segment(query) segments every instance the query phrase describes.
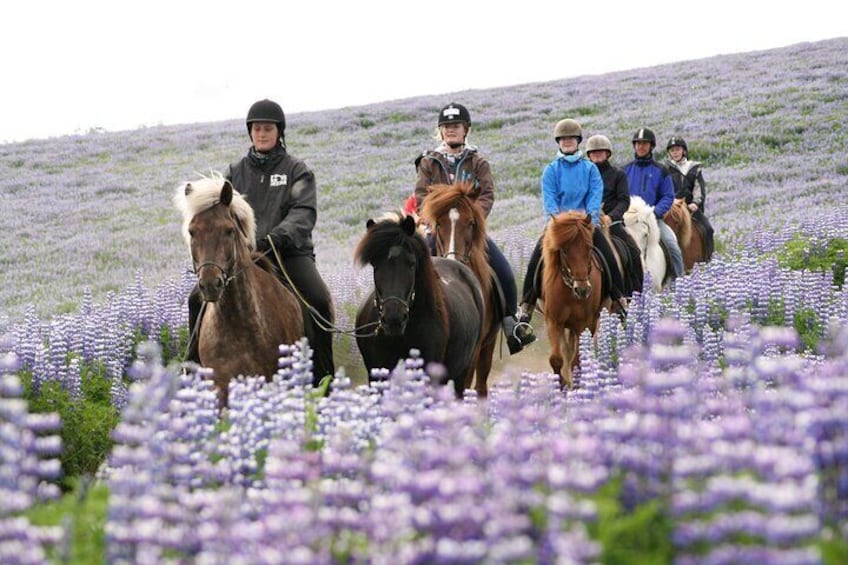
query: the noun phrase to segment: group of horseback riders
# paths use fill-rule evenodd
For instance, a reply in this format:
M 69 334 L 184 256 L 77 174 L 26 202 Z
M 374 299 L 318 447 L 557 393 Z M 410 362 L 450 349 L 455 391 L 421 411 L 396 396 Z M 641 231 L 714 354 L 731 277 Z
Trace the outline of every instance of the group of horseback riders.
M 622 218 L 630 206 L 630 195 L 636 195 L 652 206 L 662 230 L 662 238 L 671 255 L 674 277 L 683 275 L 682 254 L 674 234 L 661 220 L 676 198 L 684 198 L 695 220 L 705 224 L 710 250 L 712 246 L 712 228 L 703 213 L 705 186 L 700 163 L 688 160 L 688 148 L 682 137 L 674 136 L 667 143 L 668 159 L 663 163 L 654 160 L 653 151 L 656 145 L 656 136 L 650 129 L 640 128 L 632 138 L 636 157 L 622 169 L 611 164 L 612 144 L 605 135 L 593 135 L 587 140 L 585 154 L 578 149 L 583 140 L 583 129 L 576 120 L 568 118 L 556 122 L 552 135 L 559 149 L 555 159 L 544 168 L 541 180 L 543 211 L 546 217 L 568 210 L 585 210 L 596 226 L 608 228 L 611 239 L 621 242 L 620 256 L 624 251 L 632 258 L 624 278 L 610 241 L 600 229 L 594 231 L 594 245 L 601 256 L 609 276 L 608 294 L 611 301 L 611 310 L 625 320 L 628 300 L 634 292 L 641 292 L 643 275 L 639 249 L 625 228 Z M 415 161 L 418 176 L 415 188 L 415 205 L 420 207 L 428 187 L 434 184 L 472 181 L 480 187 L 480 203 L 488 217 L 494 202 L 494 184 L 489 163 L 467 139 L 471 126 L 470 113 L 464 105 L 451 103 L 440 110 L 438 122 L 439 145 L 419 156 Z M 488 244 L 490 262 L 508 307 L 502 324 L 511 353 L 516 353 L 536 339 L 530 323 L 538 294 L 536 276 L 541 257 L 541 237 L 537 242 L 529 260 L 523 284 L 521 304 L 517 307 L 517 292 L 512 270 L 503 254 L 490 238 Z
M 661 220 L 675 198 L 684 198 L 695 219 L 706 226 L 711 249 L 712 229 L 703 213 L 705 186 L 699 162 L 688 160 L 687 142 L 675 135 L 667 143 L 668 159 L 662 164 L 652 158 L 657 136 L 648 128 L 640 128 L 632 138 L 636 157 L 622 169 L 611 164 L 612 146 L 607 136 L 594 135 L 587 140 L 585 154 L 578 149 L 584 134 L 579 123 L 571 118 L 557 121 L 552 134 L 558 148 L 555 159 L 545 167 L 541 179 L 544 216 L 568 210 L 584 210 L 598 227 L 608 227 L 610 234 L 637 258 L 640 251 L 623 226 L 623 216 L 629 207 L 631 194 L 641 196 L 653 209 L 663 230 L 662 238 L 671 256 L 675 277 L 683 274 L 682 254 L 673 233 Z M 269 255 L 273 250 L 281 259 L 290 281 L 303 298 L 306 334 L 314 350 L 315 382 L 325 375 L 334 375 L 331 327 L 334 317 L 331 295 L 316 267 L 312 233 L 317 218 L 315 177 L 306 163 L 288 153 L 285 142 L 285 114 L 278 103 L 264 98 L 250 106 L 245 123 L 252 143 L 247 155 L 227 168 L 225 175 L 253 207 L 256 215 L 256 249 Z M 452 102 L 439 111 L 437 127 L 438 145 L 415 158 L 417 177 L 413 195 L 407 203 L 407 212 L 419 210 L 430 185 L 472 182 L 479 190 L 478 202 L 487 217 L 495 203 L 494 182 L 490 164 L 467 139 L 473 122 L 466 106 Z M 520 307 L 513 269 L 491 237 L 487 242 L 489 261 L 506 305 L 502 325 L 511 355 L 536 339 L 530 321 L 536 301 L 536 271 L 540 261 L 541 238 L 529 260 Z M 598 228 L 593 242 L 609 270 L 611 309 L 624 320 L 629 296 L 642 290 L 642 267 L 628 270 L 624 279 L 608 240 Z M 190 340 L 186 360 L 198 362 L 196 337 L 201 303 L 198 292 L 192 292 L 189 301 Z

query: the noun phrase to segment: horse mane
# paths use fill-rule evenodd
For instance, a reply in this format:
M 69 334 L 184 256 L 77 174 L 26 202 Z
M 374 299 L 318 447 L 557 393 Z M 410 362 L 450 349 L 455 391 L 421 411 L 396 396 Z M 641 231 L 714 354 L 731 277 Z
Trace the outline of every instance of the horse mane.
M 686 205 L 685 199 L 680 198 L 676 198 L 669 210 L 668 215 L 672 223 L 674 223 L 679 231 L 679 239 L 682 247 L 688 246 L 692 236 L 692 220 L 691 215 Z
M 660 229 L 653 211 L 653 207 L 648 205 L 640 196 L 631 196 L 631 201 L 629 209 L 624 213 L 623 218 L 626 225 L 632 225 L 640 221 L 645 221 L 648 226 L 648 246 L 659 245 L 660 237 Z
M 560 265 L 559 251 L 575 240 L 580 241 L 589 248 L 593 248 L 593 226 L 585 221 L 587 216 L 584 212 L 576 211 L 565 211 L 551 218 L 544 233 L 543 246 L 544 264 L 553 266 Z M 543 271 L 546 286 L 550 284 L 559 276 L 559 268 L 547 268 Z
M 427 195 L 422 204 L 421 217 L 423 221 L 433 224 L 437 218 L 447 215 L 452 208 L 458 208 L 461 215 L 466 214 L 470 216 L 477 227 L 474 231 L 474 236 L 469 255 L 469 266 L 478 277 L 481 284 L 484 296 L 488 296 L 491 285 L 491 278 L 489 274 L 488 245 L 487 241 L 486 218 L 482 208 L 477 201 L 478 191 L 471 182 L 457 182 L 451 185 L 445 184 L 439 184 L 431 185 Z
M 188 231 L 188 226 L 194 216 L 214 206 L 220 202 L 220 195 L 226 181 L 220 172 L 212 171 L 209 177 L 203 176 L 198 179 L 181 183 L 176 189 L 173 202 L 177 209 L 181 211 L 183 218 L 182 233 L 186 243 L 190 245 L 190 237 Z M 229 206 L 232 212 L 238 220 L 243 230 L 251 251 L 255 249 L 256 223 L 254 212 L 251 206 L 240 193 L 233 189 L 233 197 Z

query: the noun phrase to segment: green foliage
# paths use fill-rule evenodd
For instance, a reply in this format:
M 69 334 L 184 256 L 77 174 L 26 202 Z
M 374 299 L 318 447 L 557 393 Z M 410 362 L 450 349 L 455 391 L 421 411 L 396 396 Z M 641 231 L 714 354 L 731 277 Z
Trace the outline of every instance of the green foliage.
M 832 529 L 826 537 L 827 539 L 819 543 L 819 548 L 821 552 L 822 560 L 825 565 L 840 565 L 848 562 L 848 541 L 839 535 L 837 526 L 835 535 Z
M 827 269 L 832 270 L 834 283 L 840 290 L 845 282 L 846 266 L 846 255 L 848 255 L 848 240 L 841 238 L 833 238 L 823 242 L 816 242 L 804 236 L 799 234 L 785 244 L 782 249 L 777 252 L 778 262 L 783 267 L 796 270 L 823 271 Z
M 71 484 L 71 490 L 58 500 L 38 504 L 27 511 L 25 515 L 31 523 L 37 526 L 70 526 L 70 537 L 66 555 L 62 555 L 58 547 L 48 556 L 52 562 L 75 563 L 105 563 L 105 537 L 104 532 L 108 503 L 108 488 L 101 484 L 92 487 L 87 480 L 80 481 L 74 480 Z
M 60 457 L 64 477 L 59 484 L 65 490 L 69 489 L 73 479 L 83 476 L 93 476 L 108 455 L 114 443 L 110 434 L 119 421 L 119 412 L 111 403 L 111 382 L 104 367 L 95 365 L 81 367 L 81 398 L 73 398 L 56 382 L 45 382 L 37 393 L 32 392 L 32 374 L 24 371 L 19 375 L 25 388 L 24 398 L 28 401 L 30 413 L 58 413 L 61 419 L 62 453 Z
M 795 313 L 793 319 L 793 325 L 801 341 L 801 345 L 805 350 L 816 351 L 823 332 L 822 323 L 815 309 L 807 307 L 801 307 Z
M 597 491 L 595 501 L 598 512 L 598 522 L 589 525 L 590 535 L 603 546 L 601 561 L 607 564 L 644 564 L 669 563 L 673 561 L 673 547 L 671 542 L 672 522 L 661 500 L 653 500 L 626 512 L 619 501 L 621 486 L 621 479 L 615 479 Z

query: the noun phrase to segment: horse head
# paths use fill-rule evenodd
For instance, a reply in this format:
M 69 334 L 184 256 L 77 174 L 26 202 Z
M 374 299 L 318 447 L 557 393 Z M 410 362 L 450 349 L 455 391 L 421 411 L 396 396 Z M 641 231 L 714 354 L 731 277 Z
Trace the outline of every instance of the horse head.
M 648 205 L 643 199 L 637 196 L 632 196 L 630 208 L 623 215 L 625 227 L 636 242 L 642 253 L 643 257 L 651 247 L 659 245 L 660 237 L 659 225 L 657 223 L 653 207 Z
M 685 247 L 689 245 L 692 235 L 692 223 L 691 214 L 687 206 L 685 199 L 680 198 L 676 198 L 669 210 L 664 216 L 664 220 L 673 231 L 677 237 L 681 247 Z
M 592 291 L 591 277 L 593 265 L 592 257 L 593 241 L 593 226 L 591 217 L 582 212 L 569 211 L 551 217 L 544 235 L 543 246 L 546 264 L 554 268 L 545 269 L 545 277 L 560 277 L 565 286 L 571 289 L 576 297 L 583 300 L 589 297 Z
M 475 254 L 481 255 L 478 251 L 486 248 L 486 225 L 485 216 L 477 200 L 480 194 L 479 188 L 472 183 L 461 182 L 450 185 L 440 184 L 428 186 L 428 193 L 423 201 L 421 215 L 422 220 L 430 225 L 435 242 L 436 254 L 446 258 L 459 260 L 465 264 L 473 263 Z M 471 265 L 473 270 L 477 270 Z
M 238 268 L 250 259 L 250 251 L 254 248 L 255 220 L 252 208 L 234 188 L 230 182 L 219 175 L 180 184 L 174 197 L 174 203 L 183 214 L 183 234 L 191 253 L 194 270 L 198 278 L 198 286 L 204 300 L 210 302 L 219 300 L 228 284 L 238 273 Z
M 430 258 L 426 243 L 417 231 L 415 219 L 409 215 L 397 215 L 393 217 L 385 217 L 378 221 L 370 219 L 366 222 L 367 233 L 355 251 L 355 259 L 361 265 L 368 263 L 373 266 L 374 294 L 374 305 L 379 314 L 379 325 L 377 331 L 389 336 L 396 336 L 404 334 L 415 301 L 417 280 L 423 262 Z

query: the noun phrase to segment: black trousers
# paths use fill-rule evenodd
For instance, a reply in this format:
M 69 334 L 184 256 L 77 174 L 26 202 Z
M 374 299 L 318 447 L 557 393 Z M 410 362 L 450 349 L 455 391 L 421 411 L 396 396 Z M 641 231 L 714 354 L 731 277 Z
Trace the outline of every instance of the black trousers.
M 316 387 L 324 375 L 335 375 L 333 353 L 333 337 L 331 329 L 324 329 L 334 322 L 334 311 L 330 292 L 317 269 L 313 256 L 291 256 L 282 258 L 284 266 L 296 289 L 308 306 L 299 299 L 303 312 L 305 333 L 313 350 L 313 383 Z M 196 336 L 195 326 L 202 306 L 202 300 L 199 290 L 196 286 L 191 292 L 188 299 L 189 317 L 189 330 L 192 336 Z M 190 339 L 185 360 L 199 363 L 196 339 Z M 284 285 L 290 285 L 281 272 L 276 273 Z M 315 309 L 315 314 L 310 310 L 309 306 Z

